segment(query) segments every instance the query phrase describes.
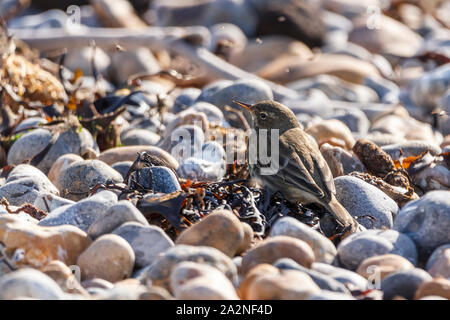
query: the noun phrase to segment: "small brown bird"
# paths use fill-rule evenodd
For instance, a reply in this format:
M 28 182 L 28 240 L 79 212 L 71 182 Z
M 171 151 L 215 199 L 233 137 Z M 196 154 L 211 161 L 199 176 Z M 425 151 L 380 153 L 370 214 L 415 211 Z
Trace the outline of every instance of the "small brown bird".
M 260 146 L 260 139 L 265 137 L 259 134 L 261 129 L 267 129 L 267 148 L 268 152 L 272 158 L 271 130 L 278 130 L 279 140 L 278 170 L 272 174 L 262 174 L 263 167 L 259 160 L 260 155 L 256 154 L 257 163 L 249 163 L 251 177 L 260 182 L 272 192 L 280 191 L 289 202 L 316 203 L 326 208 L 335 218 L 337 222 L 342 228 L 341 234 L 343 238 L 358 230 L 358 223 L 338 201 L 335 196 L 335 187 L 332 174 L 315 141 L 302 130 L 293 112 L 288 108 L 274 101 L 264 101 L 251 105 L 233 100 L 238 105 L 250 111 L 254 119 L 253 126 L 257 134 L 258 146 Z

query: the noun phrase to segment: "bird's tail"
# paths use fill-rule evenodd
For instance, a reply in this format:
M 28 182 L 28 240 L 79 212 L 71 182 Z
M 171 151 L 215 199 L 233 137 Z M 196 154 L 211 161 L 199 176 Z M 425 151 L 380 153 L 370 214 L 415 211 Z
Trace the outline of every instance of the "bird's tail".
M 339 203 L 337 199 L 333 196 L 331 200 L 326 207 L 335 218 L 337 222 L 343 229 L 341 239 L 343 239 L 349 235 L 358 231 L 359 225 L 355 218 L 351 216 L 349 212 Z

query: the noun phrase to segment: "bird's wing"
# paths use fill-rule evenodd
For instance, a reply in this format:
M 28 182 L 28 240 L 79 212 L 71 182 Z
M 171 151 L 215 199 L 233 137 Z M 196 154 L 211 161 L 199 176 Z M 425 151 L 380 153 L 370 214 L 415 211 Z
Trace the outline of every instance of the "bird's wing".
M 287 136 L 286 143 L 281 142 L 280 147 L 280 170 L 285 180 L 293 184 L 299 188 L 311 193 L 320 199 L 331 199 L 331 193 L 335 193 L 335 188 L 332 174 L 325 160 L 322 156 L 319 149 L 312 143 L 306 133 L 301 130 L 301 134 L 293 132 L 286 132 Z

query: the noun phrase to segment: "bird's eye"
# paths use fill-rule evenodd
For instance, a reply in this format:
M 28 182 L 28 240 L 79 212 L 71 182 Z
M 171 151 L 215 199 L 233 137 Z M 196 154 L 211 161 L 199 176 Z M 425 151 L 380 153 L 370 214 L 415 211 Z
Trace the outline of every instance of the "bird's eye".
M 267 114 L 265 113 L 260 113 L 260 117 L 263 121 L 264 120 L 267 118 Z

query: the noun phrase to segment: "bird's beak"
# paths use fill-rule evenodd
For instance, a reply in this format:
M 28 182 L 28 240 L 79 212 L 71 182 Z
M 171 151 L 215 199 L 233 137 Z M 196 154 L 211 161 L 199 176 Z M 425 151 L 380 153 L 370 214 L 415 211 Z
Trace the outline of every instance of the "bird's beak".
M 250 111 L 250 112 L 254 111 L 252 109 L 252 105 L 241 102 L 236 100 L 232 100 L 234 103 Z

